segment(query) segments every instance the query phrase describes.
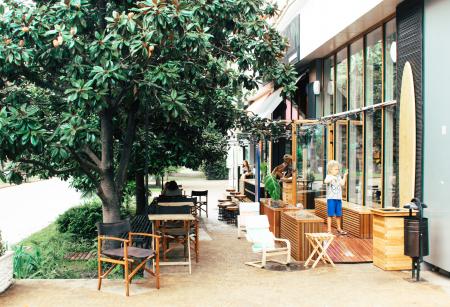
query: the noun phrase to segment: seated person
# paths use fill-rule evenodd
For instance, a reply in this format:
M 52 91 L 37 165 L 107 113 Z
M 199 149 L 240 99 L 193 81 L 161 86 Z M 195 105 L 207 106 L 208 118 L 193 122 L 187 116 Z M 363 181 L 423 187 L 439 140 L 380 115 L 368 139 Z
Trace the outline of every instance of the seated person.
M 180 188 L 179 190 L 178 184 L 175 182 L 177 181 L 168 181 L 170 182 L 166 182 L 163 190 L 161 194 L 163 196 L 182 196 L 182 192 Z

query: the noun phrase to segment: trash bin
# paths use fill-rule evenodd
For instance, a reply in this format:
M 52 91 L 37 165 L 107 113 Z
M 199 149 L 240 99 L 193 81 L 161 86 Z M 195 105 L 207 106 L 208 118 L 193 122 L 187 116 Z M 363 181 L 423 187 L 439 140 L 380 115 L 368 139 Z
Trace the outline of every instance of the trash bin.
M 409 216 L 404 218 L 404 254 L 413 258 L 417 257 L 421 257 L 429 255 L 428 229 L 428 218 L 421 218 L 413 216 Z M 422 234 L 422 242 L 420 243 L 419 235 Z M 421 244 L 422 253 L 420 253 L 419 246 Z

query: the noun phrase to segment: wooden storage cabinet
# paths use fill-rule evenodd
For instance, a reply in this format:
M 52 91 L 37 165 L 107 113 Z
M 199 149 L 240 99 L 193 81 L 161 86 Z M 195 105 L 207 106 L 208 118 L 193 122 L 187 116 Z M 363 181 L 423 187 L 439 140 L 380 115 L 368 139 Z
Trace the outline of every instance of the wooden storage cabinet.
M 404 217 L 410 213 L 406 210 L 402 209 L 393 209 L 387 208 L 385 209 L 372 209 L 373 213 L 373 264 L 378 267 L 384 270 L 406 270 L 411 269 L 411 258 L 404 255 Z
M 318 217 L 311 212 L 304 210 L 299 211 L 286 211 L 281 213 L 281 222 L 280 237 L 289 240 L 291 244 L 291 256 L 298 261 L 305 261 L 309 256 L 312 251 L 312 248 L 306 238 L 305 233 L 316 233 L 324 231 L 324 221 L 322 218 Z

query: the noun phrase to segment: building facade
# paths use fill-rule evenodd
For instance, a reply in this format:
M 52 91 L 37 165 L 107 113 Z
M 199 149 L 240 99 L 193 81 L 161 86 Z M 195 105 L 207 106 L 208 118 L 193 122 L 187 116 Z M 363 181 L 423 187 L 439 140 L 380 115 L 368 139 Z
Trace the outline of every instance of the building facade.
M 389 0 L 357 0 L 335 1 L 330 0 L 288 1 L 279 1 L 281 15 L 275 22 L 277 28 L 289 38 L 291 46 L 284 60 L 295 66 L 299 74 L 298 90 L 291 104 L 298 109 L 297 117 L 292 120 L 298 120 L 296 150 L 298 175 L 305 180 L 313 182 L 312 186 L 319 196 L 323 191 L 322 181 L 326 173 L 326 164 L 331 158 L 340 161 L 343 171 L 350 173 L 343 197 L 346 201 L 371 208 L 388 207 L 403 207 L 406 200 L 416 196 L 429 205 L 425 213 L 429 219 L 430 231 L 430 254 L 427 261 L 450 272 L 450 228 L 446 222 L 450 217 L 450 206 L 447 201 L 450 197 L 450 163 L 446 156 L 450 149 L 450 141 L 448 135 L 450 104 L 446 86 L 450 78 L 446 72 L 450 65 L 448 58 L 450 44 L 445 39 L 450 33 L 450 1 L 430 0 L 426 1 L 410 0 L 401 1 Z M 403 81 L 405 65 L 408 61 L 413 73 Z M 405 93 L 410 84 L 413 97 L 412 102 L 407 102 Z M 407 144 L 413 144 L 414 151 L 409 154 L 405 150 Z M 301 124 L 301 119 L 316 120 L 307 124 Z

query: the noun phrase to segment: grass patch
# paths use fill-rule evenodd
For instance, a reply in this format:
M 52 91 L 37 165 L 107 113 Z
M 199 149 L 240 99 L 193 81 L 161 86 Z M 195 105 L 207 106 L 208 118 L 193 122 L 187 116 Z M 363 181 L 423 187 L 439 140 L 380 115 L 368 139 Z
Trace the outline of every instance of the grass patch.
M 15 246 L 14 272 L 16 278 L 39 278 L 50 279 L 95 278 L 97 274 L 97 263 L 96 259 L 85 261 L 71 261 L 63 258 L 65 255 L 72 252 L 87 252 L 92 250 L 96 250 L 96 240 L 79 240 L 71 235 L 59 233 L 55 223 L 53 223 L 28 237 Z

